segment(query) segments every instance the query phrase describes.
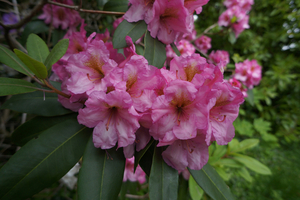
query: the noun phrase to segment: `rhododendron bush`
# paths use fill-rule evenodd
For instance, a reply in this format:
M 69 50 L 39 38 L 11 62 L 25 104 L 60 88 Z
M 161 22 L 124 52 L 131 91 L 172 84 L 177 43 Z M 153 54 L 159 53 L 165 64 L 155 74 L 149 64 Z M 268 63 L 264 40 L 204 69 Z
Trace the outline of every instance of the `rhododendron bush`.
M 0 62 L 29 77 L 25 79 L 0 77 L 0 96 L 14 95 L 1 106 L 4 108 L 30 114 L 34 116 L 16 129 L 12 136 L 13 143 L 21 147 L 0 170 L 0 199 L 26 199 L 59 180 L 79 161 L 80 167 L 77 186 L 79 199 L 122 199 L 126 197 L 158 199 L 182 199 L 178 195 L 178 185 L 182 178 L 189 179 L 189 192 L 192 199 L 200 198 L 203 191 L 213 199 L 234 199 L 224 180 L 228 180 L 222 168 L 215 167 L 222 164 L 236 167 L 247 181 L 251 178 L 247 168 L 261 174 L 272 174 L 267 167 L 253 158 L 243 154 L 244 150 L 258 144 L 258 139 L 247 139 L 240 142 L 234 138 L 235 134 L 234 122 L 238 116 L 240 106 L 253 88 L 259 84 L 262 76 L 262 66 L 255 60 L 246 59 L 230 66 L 230 53 L 213 47 L 208 33 L 216 27 L 234 34 L 236 40 L 244 29 L 249 29 L 248 21 L 253 1 L 226 0 L 223 5 L 224 11 L 214 25 L 207 27 L 204 32 L 197 32 L 194 26 L 194 15 L 199 14 L 208 6 L 208 0 L 185 1 L 181 0 L 149 0 L 109 1 L 103 5 L 104 11 L 83 9 L 86 5 L 81 1 L 76 4 L 70 0 L 61 0 L 51 1 L 41 0 L 33 10 L 37 12 L 38 22 L 49 26 L 47 40 L 42 39 L 45 32 L 27 32 L 26 48 L 21 45 L 16 46 L 9 34 L 11 30 L 20 28 L 34 16 L 34 11 L 22 21 L 13 24 L 1 22 L 8 46 L 0 46 Z M 92 31 L 86 27 L 88 22 L 81 14 L 90 12 L 100 16 L 113 15 L 110 28 L 103 31 Z M 146 189 L 146 195 L 128 195 L 125 182 L 137 182 Z M 201 192 L 195 194 L 195 189 Z

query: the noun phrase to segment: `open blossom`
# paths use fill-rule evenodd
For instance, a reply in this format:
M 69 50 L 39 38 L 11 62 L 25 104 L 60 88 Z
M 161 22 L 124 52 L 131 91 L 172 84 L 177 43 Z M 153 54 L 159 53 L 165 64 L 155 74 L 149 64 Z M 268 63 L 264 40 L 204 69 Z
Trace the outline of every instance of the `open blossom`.
M 251 6 L 254 4 L 254 0 L 225 0 L 223 4 L 228 8 L 235 6 L 239 6 L 241 8 L 245 11 L 249 11 L 251 10 Z
M 226 66 L 230 61 L 229 57 L 229 53 L 226 51 L 222 50 L 218 50 L 216 51 L 212 51 L 209 56 L 217 65 L 220 69 L 222 72 L 223 73 L 226 67 Z
M 140 20 L 145 20 L 145 21 L 147 24 L 152 20 L 154 16 L 153 5 L 155 1 L 156 0 L 130 0 L 128 1 L 132 4 L 131 5 L 127 12 L 125 13 L 124 17 L 127 21 L 132 22 L 136 22 Z
M 74 28 L 79 24 L 82 18 L 80 16 L 78 12 L 72 9 L 67 8 L 50 4 L 46 4 L 43 8 L 43 14 L 38 17 L 40 19 L 44 19 L 45 23 L 49 24 L 52 23 L 52 25 L 56 28 L 62 27 L 61 28 L 61 29 Z M 63 3 L 69 5 L 73 5 L 73 1 L 71 0 L 60 0 L 59 3 Z
M 234 78 L 240 81 L 246 86 L 250 89 L 252 89 L 254 85 L 258 85 L 261 79 L 262 67 L 259 65 L 258 64 L 256 60 L 251 60 L 251 61 L 247 59 L 244 62 L 235 64 L 236 68 L 235 71 Z
M 218 22 L 219 26 L 232 27 L 236 37 L 238 37 L 241 32 L 245 29 L 247 29 L 250 27 L 248 23 L 249 17 L 244 10 L 243 10 L 238 6 L 234 6 L 227 9 L 227 10 L 220 15 Z
M 247 88 L 243 86 L 241 82 L 234 78 L 232 78 L 228 80 L 229 83 L 234 87 L 235 87 L 239 88 L 242 92 L 245 98 L 248 96 L 247 92 Z
M 196 39 L 195 42 L 196 47 L 200 49 L 199 50 L 203 52 L 203 53 L 207 53 L 207 52 L 211 47 L 211 38 L 208 37 L 204 35 L 202 35 L 202 36 Z
M 202 6 L 207 4 L 209 0 L 184 0 L 184 6 L 188 9 L 191 14 L 195 13 L 194 12 L 195 10 L 197 14 L 200 14 L 202 11 Z
M 146 181 L 146 175 L 145 173 L 139 165 L 137 167 L 134 173 L 134 162 L 135 158 L 133 157 L 131 158 L 127 158 L 126 161 L 124 174 L 123 178 L 123 182 L 126 182 L 128 180 L 134 182 L 138 181 L 141 185 L 142 184 Z
M 125 147 L 135 142 L 136 137 L 135 133 L 140 126 L 138 122 L 140 116 L 133 107 L 133 103 L 130 96 L 127 92 L 114 90 L 107 94 L 101 91 L 96 91 L 89 95 L 88 99 L 85 103 L 86 107 L 79 110 L 78 122 L 90 128 L 94 128 L 93 133 L 93 141 L 96 148 L 108 149 L 114 147 L 118 142 L 118 147 Z

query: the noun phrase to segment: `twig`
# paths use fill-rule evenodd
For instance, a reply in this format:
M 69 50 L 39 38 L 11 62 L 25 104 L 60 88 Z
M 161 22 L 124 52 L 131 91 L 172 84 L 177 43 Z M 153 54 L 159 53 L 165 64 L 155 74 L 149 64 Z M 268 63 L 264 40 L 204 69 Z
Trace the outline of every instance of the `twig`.
M 0 0 L 0 1 L 8 4 L 12 6 L 16 5 L 15 4 L 10 2 L 6 0 Z
M 59 6 L 68 8 L 76 10 L 80 12 L 95 13 L 100 14 L 117 15 L 123 15 L 126 13 L 124 12 L 119 12 L 109 11 L 93 10 L 83 9 L 81 8 L 82 4 L 82 1 L 80 5 L 81 6 L 76 6 L 64 4 L 62 3 L 54 2 L 50 0 L 48 0 L 48 3 L 51 4 Z
M 70 95 L 69 95 L 59 90 L 58 90 L 52 86 L 49 82 L 45 80 L 44 82 L 48 88 L 52 89 L 54 92 L 64 97 L 69 98 L 72 96 Z

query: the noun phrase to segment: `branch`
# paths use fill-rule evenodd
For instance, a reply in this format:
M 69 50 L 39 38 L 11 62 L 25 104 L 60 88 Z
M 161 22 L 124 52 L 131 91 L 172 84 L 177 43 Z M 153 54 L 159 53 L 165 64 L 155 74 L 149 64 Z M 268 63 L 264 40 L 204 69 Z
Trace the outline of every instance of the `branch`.
M 49 0 L 48 1 L 48 3 L 51 4 L 59 6 L 64 7 L 71 9 L 73 9 L 80 12 L 95 13 L 100 14 L 117 15 L 123 15 L 126 13 L 124 12 L 119 12 L 109 11 L 93 10 L 82 9 L 82 7 L 81 9 L 82 4 L 81 2 L 80 6 L 67 5 L 67 4 L 60 3 Z
M 46 80 L 44 80 L 44 82 L 48 88 L 52 89 L 54 92 L 66 98 L 70 98 L 72 96 L 70 95 L 69 95 L 59 90 L 58 90 L 54 87 Z

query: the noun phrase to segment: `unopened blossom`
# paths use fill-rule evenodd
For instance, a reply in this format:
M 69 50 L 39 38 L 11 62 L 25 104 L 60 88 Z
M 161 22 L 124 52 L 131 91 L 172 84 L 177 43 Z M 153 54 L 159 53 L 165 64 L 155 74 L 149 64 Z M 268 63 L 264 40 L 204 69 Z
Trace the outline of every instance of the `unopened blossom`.
M 85 103 L 86 107 L 79 110 L 78 122 L 90 128 L 94 128 L 93 133 L 93 142 L 96 148 L 108 149 L 114 147 L 118 142 L 118 147 L 125 147 L 129 145 L 134 143 L 136 138 L 135 133 L 140 126 L 138 120 L 140 116 L 135 110 L 130 96 L 127 92 L 114 90 L 107 94 L 101 91 L 96 91 L 90 94 L 88 99 Z
M 204 53 L 208 53 L 207 52 L 211 47 L 211 38 L 208 37 L 204 35 L 201 36 L 194 41 L 196 42 L 194 42 L 197 48 Z
M 126 161 L 124 174 L 123 178 L 123 182 L 126 182 L 128 180 L 132 182 L 136 182 L 137 181 L 141 184 L 145 183 L 146 179 L 146 175 L 145 173 L 140 166 L 139 164 L 134 172 L 134 164 L 135 158 L 133 157 L 131 158 L 127 158 Z
M 193 21 L 189 18 L 193 16 L 191 16 L 186 8 L 185 8 L 182 0 L 174 0 L 170 1 L 166 0 L 156 0 L 153 5 L 154 13 L 154 17 L 148 25 L 148 30 L 150 31 L 150 35 L 154 38 L 158 37 L 157 38 L 164 43 L 168 44 L 172 43 L 175 39 L 177 35 L 181 34 L 190 33 L 192 30 L 192 25 Z
M 244 10 L 243 10 L 238 6 L 234 6 L 227 9 L 227 10 L 220 15 L 218 22 L 219 26 L 232 27 L 236 37 L 238 37 L 241 32 L 245 29 L 247 29 L 250 27 L 248 23 L 249 17 Z
M 246 86 L 250 89 L 254 88 L 253 87 L 253 86 L 258 85 L 261 79 L 262 67 L 258 64 L 256 60 L 248 60 L 248 59 L 244 61 L 245 62 L 235 64 L 236 67 L 235 71 L 234 78 L 240 81 Z
M 216 64 L 220 69 L 222 73 L 223 73 L 225 69 L 227 64 L 230 62 L 229 53 L 226 51 L 222 50 L 218 50 L 216 51 L 212 51 L 209 56 Z
M 61 29 L 74 28 L 80 23 L 81 19 L 82 19 L 77 11 L 72 9 L 54 5 L 52 4 L 46 4 L 43 8 L 43 14 L 38 17 L 40 19 L 44 19 L 46 24 L 48 24 L 52 23 L 52 25 L 56 28 L 62 27 L 61 28 Z M 73 5 L 73 1 L 71 0 L 55 0 L 55 2 L 57 2 L 69 5 Z
M 244 10 L 245 11 L 249 11 L 251 10 L 251 6 L 254 4 L 254 0 L 226 0 L 222 3 L 228 8 L 235 6 L 238 6 Z

